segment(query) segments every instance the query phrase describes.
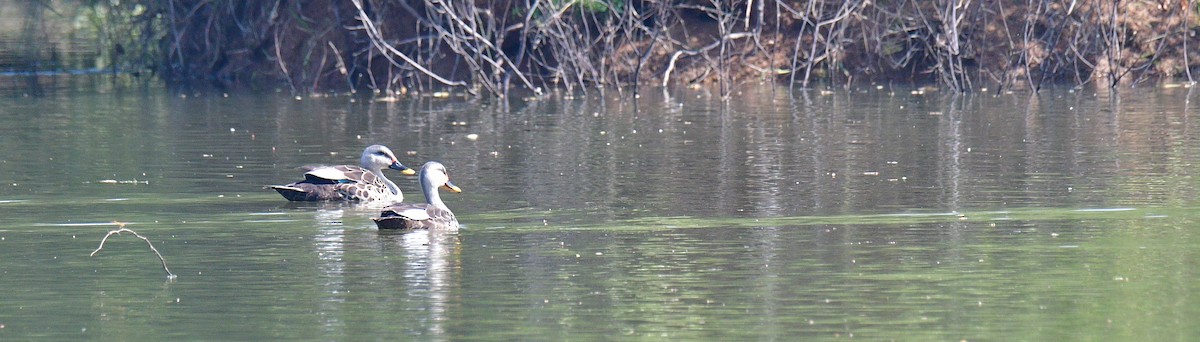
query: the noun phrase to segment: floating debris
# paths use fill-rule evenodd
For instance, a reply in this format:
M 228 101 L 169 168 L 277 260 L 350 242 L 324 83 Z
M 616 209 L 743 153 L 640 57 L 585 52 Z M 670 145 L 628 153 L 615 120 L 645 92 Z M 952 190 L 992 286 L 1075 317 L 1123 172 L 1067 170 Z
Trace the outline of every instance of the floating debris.
M 101 240 L 99 246 L 88 256 L 93 256 L 102 250 L 106 241 L 110 236 L 119 234 L 123 232 L 127 232 L 132 234 L 136 237 L 146 242 L 151 250 L 158 256 L 162 264 L 163 269 L 168 275 L 168 279 L 174 279 L 178 277 L 170 271 L 163 257 L 150 241 L 149 239 L 132 230 L 125 228 L 126 223 L 117 221 L 113 221 L 110 223 L 117 225 L 118 229 L 109 231 Z
M 470 140 L 471 141 L 475 141 L 479 138 L 478 134 L 471 133 L 466 135 L 466 139 Z
M 97 181 L 97 183 L 104 184 L 149 184 L 148 180 L 123 180 L 106 179 Z

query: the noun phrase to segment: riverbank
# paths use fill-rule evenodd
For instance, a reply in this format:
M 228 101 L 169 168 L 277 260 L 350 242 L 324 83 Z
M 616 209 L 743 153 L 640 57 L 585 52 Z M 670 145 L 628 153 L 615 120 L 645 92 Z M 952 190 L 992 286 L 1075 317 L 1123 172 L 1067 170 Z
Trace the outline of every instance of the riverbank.
M 693 86 L 715 87 L 726 93 L 742 83 L 768 81 L 804 87 L 813 85 L 852 86 L 867 83 L 929 84 L 952 90 L 993 89 L 1037 89 L 1046 84 L 1117 86 L 1172 80 L 1192 81 L 1197 62 L 1197 5 L 1188 2 L 1054 3 L 1015 1 L 809 1 L 653 2 L 612 0 L 508 2 L 368 1 L 265 1 L 261 2 L 175 0 L 108 2 L 83 7 L 77 27 L 91 26 L 100 39 L 99 58 L 114 69 L 152 72 L 173 83 L 209 83 L 223 88 L 283 87 L 297 93 L 376 91 L 392 94 L 450 88 L 478 94 L 502 95 L 513 89 Z

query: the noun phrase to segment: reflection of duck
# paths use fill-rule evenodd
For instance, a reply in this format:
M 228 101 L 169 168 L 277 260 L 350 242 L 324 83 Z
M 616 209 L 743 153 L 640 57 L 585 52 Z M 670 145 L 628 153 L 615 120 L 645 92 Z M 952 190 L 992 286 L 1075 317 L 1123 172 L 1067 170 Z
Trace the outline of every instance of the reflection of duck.
M 394 202 L 403 200 L 403 195 L 399 188 L 382 173 L 383 167 L 398 170 L 407 175 L 416 173 L 399 162 L 391 150 L 381 145 L 371 145 L 364 150 L 360 159 L 360 166 L 343 165 L 331 166 L 302 166 L 305 171 L 305 180 L 285 185 L 270 186 L 290 201 L 387 201 Z
M 447 330 L 448 325 L 453 326 L 454 321 L 452 315 L 459 301 L 457 292 L 462 286 L 462 246 L 458 232 L 439 230 L 381 230 L 378 235 L 381 248 L 377 259 L 389 266 L 371 271 L 371 277 L 390 276 L 385 282 L 396 285 L 386 292 L 387 298 L 404 303 L 405 311 L 397 317 L 407 324 L 406 331 L 418 333 L 424 340 L 439 341 L 453 341 Z M 401 254 L 400 258 L 389 257 Z
M 433 229 L 454 230 L 458 229 L 459 225 L 454 215 L 440 198 L 438 188 L 442 187 L 452 192 L 462 192 L 460 188 L 451 183 L 445 167 L 440 163 L 431 161 L 422 166 L 419 176 L 422 190 L 426 198 L 426 203 L 396 203 L 383 209 L 379 218 L 373 218 L 379 229 Z

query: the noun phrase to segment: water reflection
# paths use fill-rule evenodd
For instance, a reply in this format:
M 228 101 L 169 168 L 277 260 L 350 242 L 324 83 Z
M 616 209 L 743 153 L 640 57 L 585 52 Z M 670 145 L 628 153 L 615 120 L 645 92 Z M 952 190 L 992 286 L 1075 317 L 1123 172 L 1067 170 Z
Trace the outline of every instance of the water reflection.
M 415 329 L 414 334 L 440 341 L 452 339 L 447 334 L 447 326 L 450 322 L 450 311 L 455 303 L 459 301 L 457 295 L 461 279 L 460 274 L 462 267 L 460 258 L 461 250 L 459 235 L 455 232 L 417 230 L 415 231 L 380 231 L 379 236 L 380 249 L 382 253 L 402 256 L 404 261 L 401 268 L 393 271 L 399 272 L 403 283 L 395 284 L 381 284 L 386 289 L 402 290 L 408 300 L 416 304 L 409 309 L 424 313 L 425 317 L 417 317 L 420 324 L 408 329 Z
M 336 313 L 344 312 L 345 307 L 347 287 L 345 283 L 345 270 L 346 266 L 344 258 L 346 241 L 345 236 L 346 231 L 342 221 L 345 210 L 340 204 L 322 204 L 315 212 L 314 219 L 318 227 L 317 234 L 312 238 L 316 248 L 317 260 L 316 264 L 321 282 L 320 287 L 323 292 L 320 303 L 321 311 L 328 314 L 320 315 L 322 330 L 328 334 L 336 333 L 345 329 L 345 323 L 342 315 Z

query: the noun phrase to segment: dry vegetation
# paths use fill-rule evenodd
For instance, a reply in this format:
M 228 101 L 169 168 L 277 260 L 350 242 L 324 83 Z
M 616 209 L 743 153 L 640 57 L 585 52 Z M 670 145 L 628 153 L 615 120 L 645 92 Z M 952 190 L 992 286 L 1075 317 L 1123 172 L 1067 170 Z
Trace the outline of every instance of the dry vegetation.
M 295 1 L 171 0 L 122 2 L 117 12 L 140 8 L 137 17 L 161 20 L 157 25 L 145 25 L 138 37 L 157 37 L 157 70 L 169 80 L 214 82 L 225 87 L 284 83 L 295 92 L 370 90 L 385 92 L 458 88 L 480 94 L 504 95 L 511 89 L 622 87 L 707 84 L 726 90 L 740 82 L 768 79 L 805 87 L 816 81 L 847 86 L 867 82 L 935 83 L 948 89 L 967 90 L 991 83 L 999 88 L 1037 88 L 1050 82 L 1114 86 L 1185 77 L 1190 81 L 1196 62 L 1197 5 L 1184 0 L 1145 1 L 1023 0 L 995 1 L 947 0 L 918 1 L 866 0 L 770 0 L 707 1 L 559 0 L 489 1 L 408 0 Z

